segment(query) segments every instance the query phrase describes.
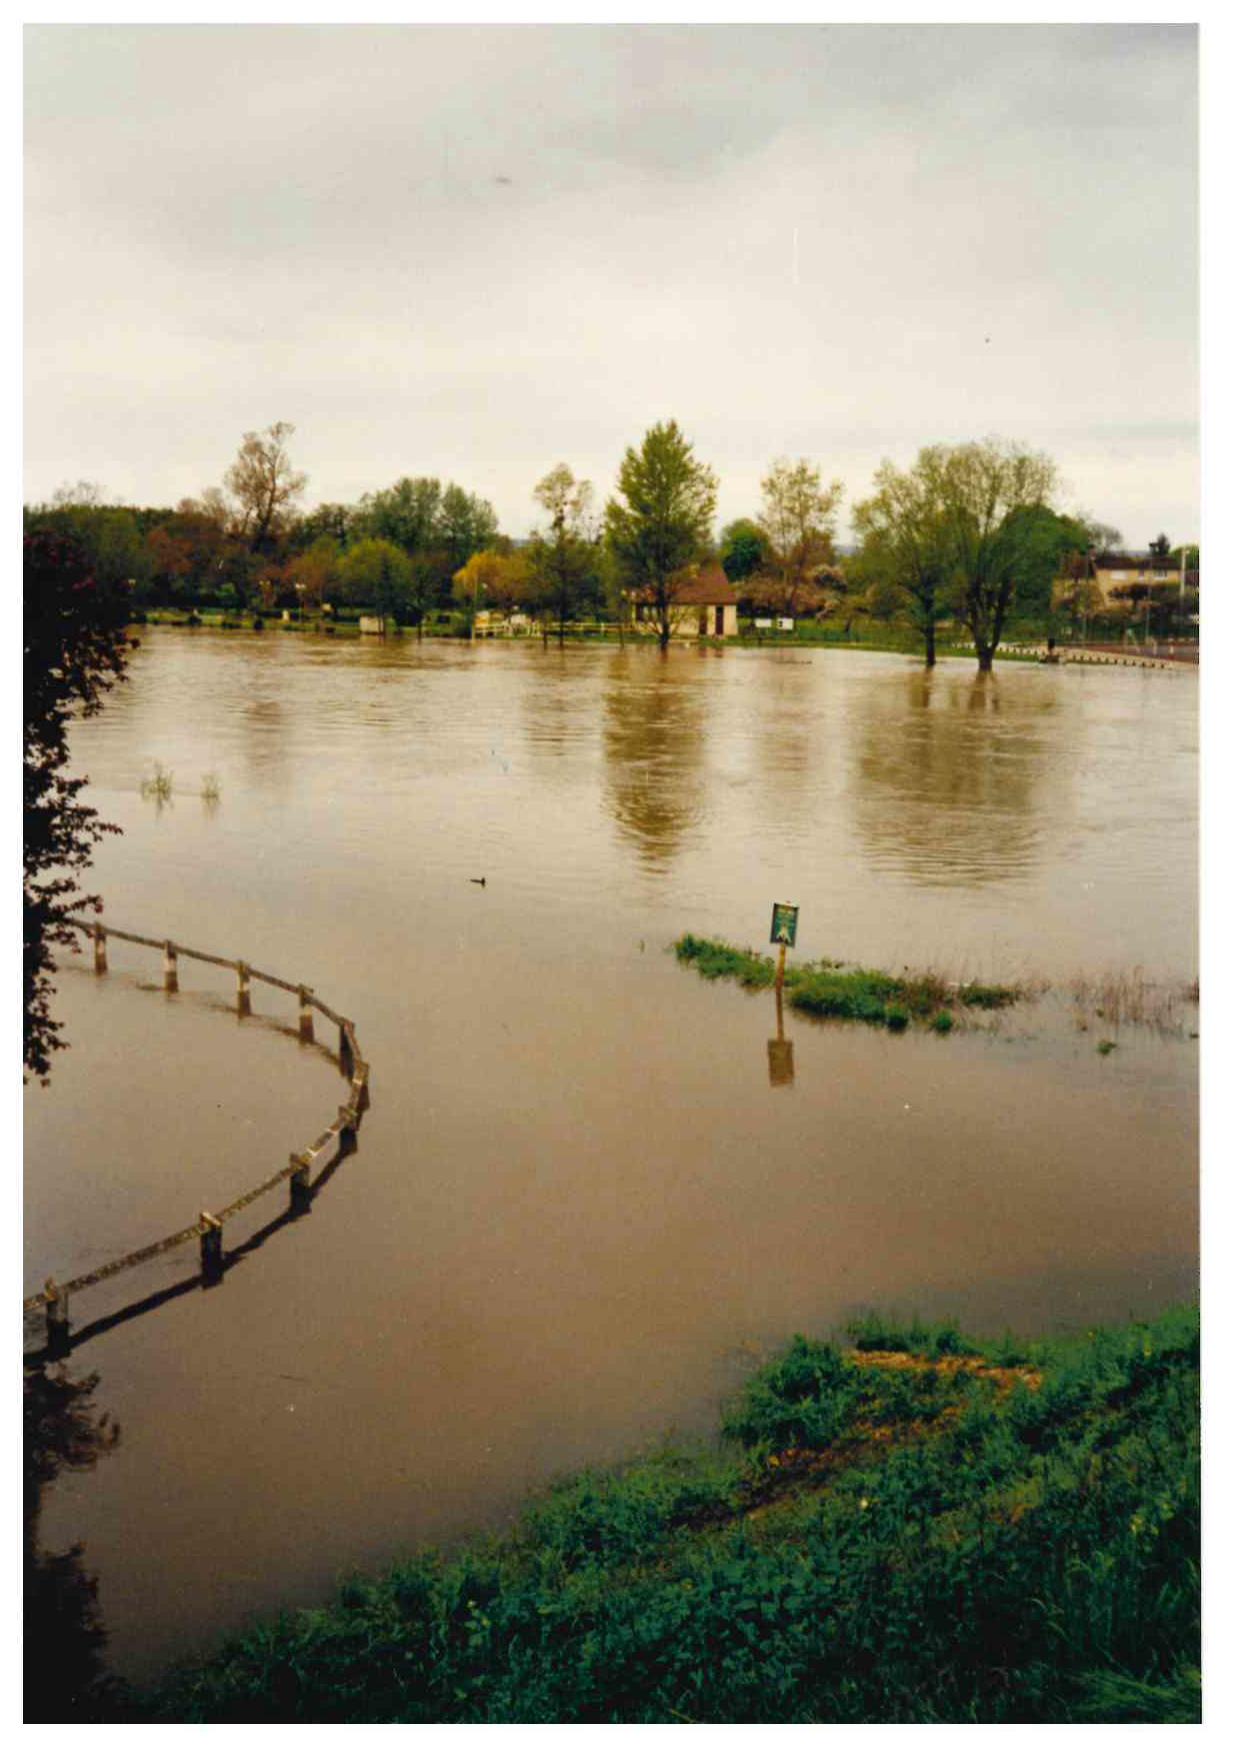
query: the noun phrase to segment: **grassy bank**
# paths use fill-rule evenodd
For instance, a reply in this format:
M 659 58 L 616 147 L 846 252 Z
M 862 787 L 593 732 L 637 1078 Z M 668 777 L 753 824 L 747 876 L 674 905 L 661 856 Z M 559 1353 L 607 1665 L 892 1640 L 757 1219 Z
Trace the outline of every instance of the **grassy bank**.
M 1195 1312 L 1178 1309 L 1149 1324 L 1031 1347 L 971 1342 L 952 1327 L 891 1329 L 874 1320 L 855 1328 L 848 1348 L 799 1337 L 727 1407 L 723 1448 L 656 1456 L 617 1473 L 579 1475 L 529 1511 L 513 1535 L 345 1585 L 333 1606 L 276 1619 L 170 1681 L 143 1709 L 146 1719 L 234 1722 L 427 1721 L 1192 1721 L 1198 1717 L 1198 1332 Z
M 1017 986 L 968 982 L 953 984 L 933 972 L 901 976 L 825 960 L 787 966 L 784 991 L 790 1006 L 815 1016 L 859 1020 L 900 1030 L 914 1020 L 940 1031 L 950 1031 L 959 1012 L 971 1009 L 997 1009 L 1014 1003 L 1022 993 Z M 686 934 L 673 944 L 677 958 L 710 979 L 728 978 L 748 989 L 772 987 L 775 980 L 775 963 L 772 958 L 719 941 Z

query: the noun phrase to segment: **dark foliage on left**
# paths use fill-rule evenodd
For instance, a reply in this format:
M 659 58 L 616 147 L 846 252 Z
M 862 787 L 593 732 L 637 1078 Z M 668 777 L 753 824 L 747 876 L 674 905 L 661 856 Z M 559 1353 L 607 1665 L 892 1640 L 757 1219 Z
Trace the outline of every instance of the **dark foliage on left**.
M 97 1602 L 97 1580 L 86 1568 L 81 1543 L 60 1552 L 47 1552 L 38 1541 L 43 1492 L 63 1471 L 87 1471 L 116 1446 L 120 1436 L 117 1424 L 92 1401 L 98 1374 L 73 1379 L 61 1368 L 28 1372 L 24 1386 L 24 1501 L 25 1539 L 23 1633 L 25 1723 L 107 1721 L 119 1688 L 106 1671 L 103 1654 L 106 1640 Z
M 31 527 L 24 538 L 24 1071 L 46 1082 L 53 1052 L 63 1046 L 59 1024 L 51 1017 L 52 957 L 56 945 L 77 946 L 76 932 L 67 924 L 70 917 L 98 906 L 98 901 L 80 892 L 76 875 L 89 865 L 93 845 L 104 833 L 119 829 L 104 822 L 80 798 L 86 780 L 66 775 L 68 723 L 74 714 L 93 715 L 109 688 L 125 675 L 127 610 L 125 585 L 101 579 L 85 546 L 56 528 Z

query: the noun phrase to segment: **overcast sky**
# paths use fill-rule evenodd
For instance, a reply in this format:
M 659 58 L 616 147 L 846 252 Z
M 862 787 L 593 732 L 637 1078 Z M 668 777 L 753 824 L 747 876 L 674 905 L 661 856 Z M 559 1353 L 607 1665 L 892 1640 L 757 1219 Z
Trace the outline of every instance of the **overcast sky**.
M 408 473 L 449 477 L 492 500 L 507 533 L 529 531 L 534 483 L 561 459 L 608 495 L 623 451 L 655 421 L 674 416 L 720 479 L 720 521 L 758 509 L 761 476 L 776 455 L 809 456 L 859 499 L 883 457 L 910 464 L 920 445 L 995 434 L 1050 451 L 1062 470 L 1064 502 L 1118 526 L 1128 544 L 1197 537 L 1197 335 L 1196 32 L 1192 26 L 1018 26 L 37 27 L 26 29 L 26 499 L 40 500 L 68 480 L 91 479 L 110 500 L 165 505 L 220 481 L 244 431 L 290 420 L 294 461 L 310 475 L 306 502 L 351 501 Z

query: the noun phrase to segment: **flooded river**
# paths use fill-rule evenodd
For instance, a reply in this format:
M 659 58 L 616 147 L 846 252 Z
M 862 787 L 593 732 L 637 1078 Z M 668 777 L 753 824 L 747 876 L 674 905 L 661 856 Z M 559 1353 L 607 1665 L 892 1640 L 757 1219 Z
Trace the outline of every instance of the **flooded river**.
M 81 1542 L 117 1671 L 139 1679 L 274 1607 L 324 1600 L 341 1574 L 502 1522 L 554 1475 L 716 1426 L 718 1403 L 765 1351 L 797 1330 L 824 1331 L 863 1308 L 951 1315 L 982 1332 L 1070 1327 L 1152 1310 L 1196 1290 L 1196 1027 L 1192 1008 L 1161 1029 L 1099 1018 L 1095 990 L 1139 967 L 1174 991 L 1196 976 L 1197 674 L 1006 665 L 985 681 L 963 660 L 926 675 L 908 658 L 864 653 L 426 644 L 159 630 L 146 634 L 127 683 L 73 740 L 100 814 L 124 828 L 100 846 L 92 881 L 114 926 L 176 940 L 304 982 L 355 1021 L 374 1085 L 360 1144 L 300 1222 L 276 1232 L 211 1290 L 176 1295 L 84 1342 L 67 1364 L 121 1429 L 115 1448 L 47 1486 L 38 1534 L 52 1552 Z M 114 942 L 107 979 L 70 960 L 57 995 L 72 1047 L 27 1098 L 27 1293 L 185 1225 L 270 1174 L 332 1118 L 346 1091 L 325 1052 L 298 1046 L 294 999 L 254 985 L 255 1018 L 236 1019 L 229 974 L 181 961 L 181 994 L 164 996 L 158 956 Z M 772 1085 L 773 999 L 703 982 L 665 950 L 685 930 L 763 947 L 774 899 L 801 905 L 797 955 L 1055 985 L 993 1029 L 900 1035 L 788 1017 L 796 1079 Z M 75 1326 L 158 1295 L 194 1273 L 193 1245 L 81 1297 Z M 171 802 L 140 792 L 157 761 L 172 774 Z M 280 1211 L 279 1193 L 238 1221 L 240 1239 Z

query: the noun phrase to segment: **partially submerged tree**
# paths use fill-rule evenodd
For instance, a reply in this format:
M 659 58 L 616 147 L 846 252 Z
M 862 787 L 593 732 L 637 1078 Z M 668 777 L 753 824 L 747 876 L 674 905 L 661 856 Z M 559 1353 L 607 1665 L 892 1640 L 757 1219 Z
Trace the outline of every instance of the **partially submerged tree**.
M 120 829 L 100 821 L 95 810 L 80 800 L 86 779 L 67 776 L 69 724 L 74 714 L 94 715 L 110 687 L 125 676 L 127 592 L 122 582 L 100 580 L 83 545 L 56 530 L 34 527 L 24 541 L 24 873 L 23 884 L 24 962 L 24 1071 L 46 1082 L 54 1051 L 63 1047 L 59 1023 L 50 1016 L 54 947 L 76 946 L 78 937 L 69 920 L 99 906 L 98 899 L 80 894 L 76 876 L 90 864 L 92 847 L 104 833 Z
M 605 519 L 607 542 L 629 594 L 654 610 L 661 650 L 670 642 L 677 577 L 708 548 L 715 507 L 717 482 L 713 471 L 694 457 L 692 446 L 674 420 L 651 427 L 638 450 L 627 448 L 618 477 L 618 496 L 607 503 Z
M 1047 456 L 994 440 L 922 451 L 941 508 L 946 544 L 957 597 L 956 611 L 973 636 L 980 672 L 990 671 L 1018 587 L 1042 561 L 1044 524 L 1027 512 L 1049 509 L 1056 478 L 1054 465 Z
M 916 464 L 904 473 L 885 460 L 876 471 L 874 494 L 857 505 L 852 516 L 861 547 L 851 564 L 855 580 L 872 590 L 878 605 L 888 596 L 923 638 L 926 667 L 935 666 L 937 626 L 950 615 L 951 557 L 941 505 L 936 488 L 936 451 L 924 451 Z

